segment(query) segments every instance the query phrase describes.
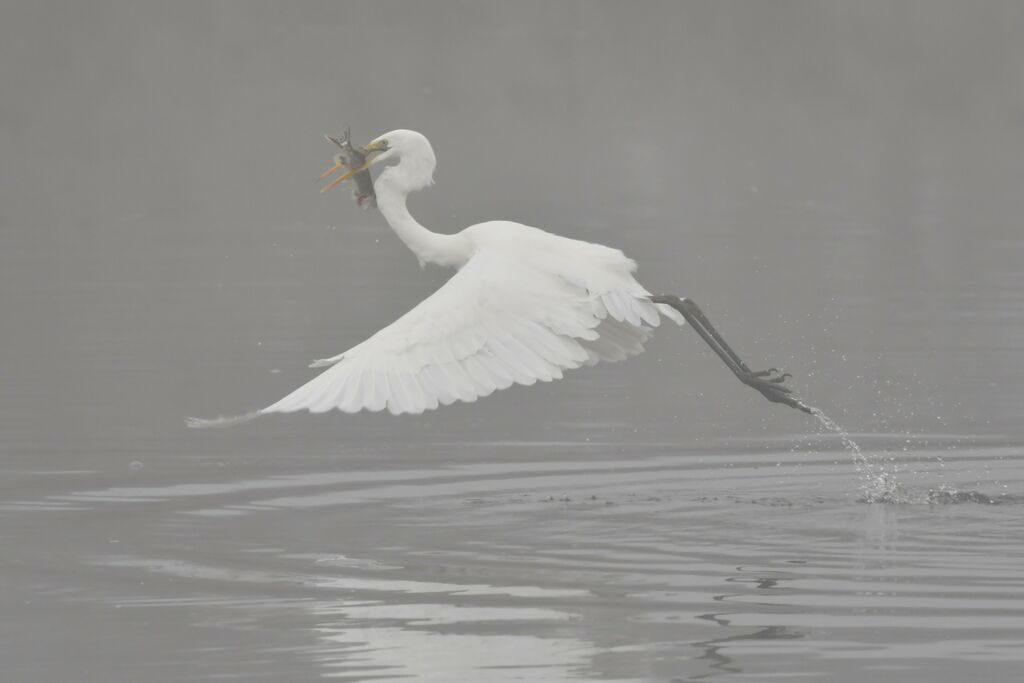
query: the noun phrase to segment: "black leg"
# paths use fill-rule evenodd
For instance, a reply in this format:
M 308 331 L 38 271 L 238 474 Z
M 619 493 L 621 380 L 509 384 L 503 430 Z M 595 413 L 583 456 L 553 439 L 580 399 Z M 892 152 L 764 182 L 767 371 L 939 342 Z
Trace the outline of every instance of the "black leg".
M 758 391 L 770 401 L 785 404 L 811 414 L 812 410 L 795 396 L 792 389 L 784 385 L 785 379 L 790 376 L 773 368 L 763 371 L 751 371 L 710 322 L 698 306 L 692 300 L 670 295 L 651 296 L 651 302 L 668 305 L 680 312 L 691 326 L 742 382 Z

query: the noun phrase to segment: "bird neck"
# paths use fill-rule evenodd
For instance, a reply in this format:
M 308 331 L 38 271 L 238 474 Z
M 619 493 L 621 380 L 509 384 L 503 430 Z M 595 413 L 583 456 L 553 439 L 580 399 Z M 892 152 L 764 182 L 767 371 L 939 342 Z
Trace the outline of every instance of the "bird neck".
M 375 184 L 378 208 L 392 229 L 417 257 L 422 267 L 427 263 L 458 268 L 465 264 L 471 255 L 471 249 L 466 238 L 459 234 L 451 235 L 434 233 L 417 222 L 411 215 L 405 202 L 409 191 L 400 181 L 398 174 L 394 173 L 400 167 L 391 167 L 383 172 Z

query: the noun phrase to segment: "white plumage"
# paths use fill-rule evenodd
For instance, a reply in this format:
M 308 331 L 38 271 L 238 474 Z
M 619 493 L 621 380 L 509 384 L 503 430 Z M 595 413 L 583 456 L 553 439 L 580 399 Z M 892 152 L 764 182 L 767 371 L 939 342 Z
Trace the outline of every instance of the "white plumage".
M 374 184 L 378 207 L 396 233 L 422 262 L 457 268 L 458 272 L 438 290 L 406 314 L 359 345 L 339 355 L 314 362 L 311 367 L 330 367 L 318 376 L 275 403 L 241 419 L 272 413 L 380 410 L 415 414 L 457 401 L 472 401 L 515 384 L 525 385 L 562 378 L 564 371 L 603 361 L 615 362 L 643 352 L 643 345 L 663 315 L 682 325 L 683 317 L 671 307 L 650 302 L 650 294 L 634 278 L 636 263 L 616 249 L 554 235 L 539 229 L 503 220 L 473 225 L 454 235 L 434 234 L 415 221 L 406 208 L 406 194 L 430 185 L 435 164 L 434 152 L 424 135 L 401 129 L 377 138 L 365 148 L 375 155 L 367 165 L 396 157 L 400 163 L 385 169 Z M 231 424 L 239 419 L 192 421 L 192 426 Z
M 401 318 L 352 349 L 338 356 L 314 362 L 313 367 L 332 367 L 262 412 L 388 410 L 393 414 L 418 413 L 460 400 L 470 402 L 516 383 L 525 385 L 562 378 L 563 371 L 603 361 L 618 361 L 641 352 L 646 339 L 659 322 L 659 311 L 630 274 L 634 264 L 619 253 L 596 245 L 567 241 L 557 245 L 568 267 L 553 270 L 544 263 L 524 263 L 493 247 L 479 249 L 445 285 Z M 603 250 L 609 258 L 607 264 L 591 273 L 580 264 L 593 262 L 571 255 L 573 248 Z M 525 226 L 484 224 L 475 229 L 528 230 Z M 549 251 L 541 261 L 550 260 L 556 254 Z

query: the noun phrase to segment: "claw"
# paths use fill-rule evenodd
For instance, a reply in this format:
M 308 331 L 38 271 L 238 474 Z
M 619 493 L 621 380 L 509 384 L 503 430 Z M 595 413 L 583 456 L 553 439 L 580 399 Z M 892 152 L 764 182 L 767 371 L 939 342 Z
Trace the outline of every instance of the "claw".
M 763 393 L 768 392 L 778 392 L 786 394 L 791 393 L 793 390 L 788 387 L 783 385 L 780 380 L 774 379 L 766 379 L 758 377 L 756 373 L 751 373 L 747 376 L 740 379 L 745 383 Z
M 763 378 L 763 381 L 779 384 L 783 383 L 787 378 L 791 378 L 792 374 L 773 367 L 766 370 L 751 372 L 751 376 L 757 378 Z
M 785 380 L 793 376 L 789 373 L 782 373 L 772 378 L 772 373 L 781 373 L 778 369 L 773 368 L 767 371 L 751 372 L 740 378 L 743 382 L 760 393 L 771 402 L 784 404 L 810 414 L 814 411 L 797 397 L 793 389 L 783 384 Z

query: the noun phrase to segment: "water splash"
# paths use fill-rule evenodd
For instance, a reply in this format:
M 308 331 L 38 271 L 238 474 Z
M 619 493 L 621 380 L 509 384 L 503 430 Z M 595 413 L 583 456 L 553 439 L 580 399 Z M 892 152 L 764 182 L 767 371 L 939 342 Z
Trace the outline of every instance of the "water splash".
M 843 428 L 817 408 L 811 408 L 811 414 L 817 418 L 823 427 L 839 436 L 846 449 L 850 452 L 861 481 L 862 502 L 875 503 L 940 505 L 961 504 L 981 504 L 988 505 L 1018 503 L 1024 499 L 1007 495 L 993 496 L 974 490 L 959 489 L 951 484 L 943 483 L 936 487 L 908 489 L 897 480 L 895 468 L 874 453 L 865 453 Z
M 886 465 L 880 457 L 871 453 L 865 453 L 846 431 L 820 409 L 811 407 L 811 414 L 815 416 L 824 428 L 838 435 L 851 455 L 861 481 L 862 500 L 866 502 L 891 503 L 907 502 L 908 498 L 907 492 L 901 484 L 897 481 L 895 471 Z
M 924 502 L 931 505 L 961 504 L 968 503 L 991 505 L 1010 502 L 1014 502 L 1009 496 L 999 497 L 993 497 L 981 492 L 970 490 L 960 490 L 951 485 L 944 483 L 937 487 L 929 489 L 925 494 Z

